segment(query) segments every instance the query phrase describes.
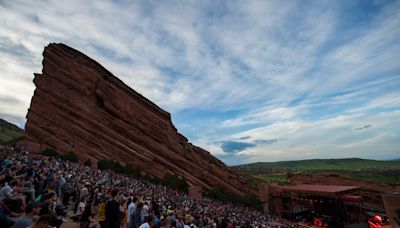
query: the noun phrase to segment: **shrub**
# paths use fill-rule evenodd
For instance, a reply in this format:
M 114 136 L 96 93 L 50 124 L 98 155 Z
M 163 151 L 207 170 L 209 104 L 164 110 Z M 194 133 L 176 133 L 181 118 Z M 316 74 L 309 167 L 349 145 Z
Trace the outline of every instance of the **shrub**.
M 174 174 L 168 174 L 164 176 L 163 184 L 166 186 L 173 189 L 179 190 L 183 192 L 188 193 L 189 185 L 187 182 L 188 181 L 184 178 L 181 178 Z
M 59 154 L 55 149 L 51 148 L 46 148 L 46 149 L 41 152 L 41 153 L 43 156 L 52 157 L 59 159 L 66 160 L 72 162 L 78 162 L 78 157 L 74 152 L 70 151 L 68 153 L 64 154 Z
M 134 171 L 133 166 L 129 164 L 125 166 L 123 166 L 118 162 L 111 160 L 99 160 L 97 164 L 98 168 L 98 169 L 103 170 L 108 169 L 113 171 L 117 173 L 126 174 L 132 174 Z
M 160 184 L 162 184 L 162 179 L 161 179 L 158 177 L 154 176 L 150 176 L 149 181 L 157 185 Z
M 21 136 L 19 137 L 17 137 L 12 139 L 8 141 L 4 141 L 0 139 L 0 145 L 12 146 L 16 146 L 17 143 L 25 137 Z
M 78 162 L 79 158 L 78 157 L 74 152 L 70 151 L 68 153 L 60 155 L 60 157 L 63 161 L 64 160 L 72 162 L 76 162 L 74 163 Z
M 114 170 L 114 161 L 108 160 L 101 160 L 97 162 L 97 166 L 100 170 L 109 169 Z
M 245 183 L 250 186 L 254 188 L 257 188 L 258 186 L 258 181 L 254 178 L 250 177 L 246 179 L 245 178 Z
M 163 180 L 156 176 L 151 175 L 147 173 L 143 175 L 141 175 L 141 179 L 147 181 L 151 182 L 152 183 L 157 185 L 162 184 L 163 184 Z
M 92 165 L 92 163 L 90 159 L 87 159 L 84 163 L 85 166 L 87 166 L 91 167 Z
M 124 168 L 123 166 L 123 172 L 126 174 L 130 174 L 130 175 L 134 173 L 134 169 L 132 165 L 131 164 L 127 164 L 127 166 L 126 164 Z
M 141 177 L 141 171 L 140 167 L 136 167 L 138 168 L 134 169 L 133 173 L 133 177 L 136 179 L 140 179 Z
M 218 200 L 224 202 L 230 202 L 236 204 L 252 207 L 258 210 L 262 210 L 262 203 L 259 198 L 255 195 L 251 195 L 241 196 L 221 187 L 215 187 L 211 189 L 206 191 L 203 191 L 203 196 Z
M 55 149 L 51 148 L 47 148 L 45 149 L 40 153 L 44 156 L 48 157 L 52 157 L 59 158 L 60 156 L 59 154 Z

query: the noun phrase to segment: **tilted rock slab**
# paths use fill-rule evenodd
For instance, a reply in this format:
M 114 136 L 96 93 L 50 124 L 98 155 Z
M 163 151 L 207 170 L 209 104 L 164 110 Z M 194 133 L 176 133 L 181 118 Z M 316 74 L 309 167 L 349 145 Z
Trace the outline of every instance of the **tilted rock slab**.
M 32 151 L 37 153 L 48 147 L 54 148 L 63 153 L 74 151 L 82 162 L 89 158 L 93 162 L 103 159 L 110 159 L 118 161 L 122 164 L 131 164 L 135 167 L 139 167 L 145 172 L 158 177 L 163 178 L 166 173 L 173 173 L 185 178 L 193 185 L 208 189 L 214 186 L 221 186 L 241 195 L 255 191 L 245 184 L 243 177 L 232 171 L 223 163 L 208 152 L 188 142 L 187 138 L 178 133 L 171 120 L 171 115 L 129 87 L 98 63 L 80 52 L 62 44 L 51 44 L 45 47 L 42 74 L 35 74 L 34 82 L 36 87 L 27 116 L 27 120 L 25 128 L 25 145 Z

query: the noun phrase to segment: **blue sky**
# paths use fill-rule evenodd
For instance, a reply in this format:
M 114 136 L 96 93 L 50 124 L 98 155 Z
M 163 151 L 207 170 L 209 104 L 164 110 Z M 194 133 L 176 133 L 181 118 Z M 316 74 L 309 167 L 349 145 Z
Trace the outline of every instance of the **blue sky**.
M 51 42 L 62 42 L 85 53 L 99 62 L 134 89 L 171 113 L 176 128 L 193 143 L 206 149 L 229 165 L 253 162 L 323 158 L 356 157 L 378 159 L 400 158 L 400 1 L 190 1 L 91 1 L 84 4 L 77 0 L 64 4 L 59 1 L 0 1 L 0 106 L 0 117 L 24 127 L 27 109 L 35 87 L 32 82 L 34 72 L 41 72 L 42 53 L 44 46 Z

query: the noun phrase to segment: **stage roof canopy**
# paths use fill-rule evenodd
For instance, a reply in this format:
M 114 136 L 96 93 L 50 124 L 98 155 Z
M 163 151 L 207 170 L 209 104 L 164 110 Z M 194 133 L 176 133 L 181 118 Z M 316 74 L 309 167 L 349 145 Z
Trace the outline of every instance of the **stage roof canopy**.
M 315 194 L 332 194 L 337 195 L 353 190 L 360 188 L 359 186 L 346 186 L 326 185 L 312 185 L 302 184 L 300 185 L 288 186 L 284 186 L 283 185 L 282 190 L 289 192 L 293 192 Z

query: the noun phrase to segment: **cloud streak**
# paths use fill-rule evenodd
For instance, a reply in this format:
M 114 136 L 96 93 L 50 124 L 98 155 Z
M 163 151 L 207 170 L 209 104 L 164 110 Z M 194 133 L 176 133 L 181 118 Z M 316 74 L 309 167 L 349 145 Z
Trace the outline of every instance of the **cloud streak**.
M 366 129 L 372 127 L 372 125 L 365 125 L 365 126 L 353 129 L 355 130 L 353 131 L 358 131 Z
M 0 103 L 0 117 L 16 121 L 21 127 L 34 89 L 32 72 L 41 72 L 42 48 L 51 42 L 62 42 L 79 50 L 95 59 L 137 91 L 172 113 L 177 128 L 193 142 L 208 149 L 229 164 L 235 164 L 253 161 L 286 160 L 306 157 L 328 157 L 333 154 L 344 156 L 350 153 L 356 156 L 375 158 L 391 158 L 395 156 L 395 149 L 400 147 L 393 139 L 399 136 L 399 129 L 394 122 L 400 108 L 400 66 L 398 62 L 400 50 L 400 1 L 378 2 L 372 1 L 334 2 L 252 1 L 202 1 L 198 2 L 166 1 L 159 2 L 145 1 L 99 1 L 84 3 L 74 0 L 64 4 L 52 1 L 0 1 L 0 60 L 1 68 Z M 389 143 L 374 153 L 371 148 L 375 148 L 383 142 Z M 354 130 L 368 125 L 374 126 L 366 130 Z

